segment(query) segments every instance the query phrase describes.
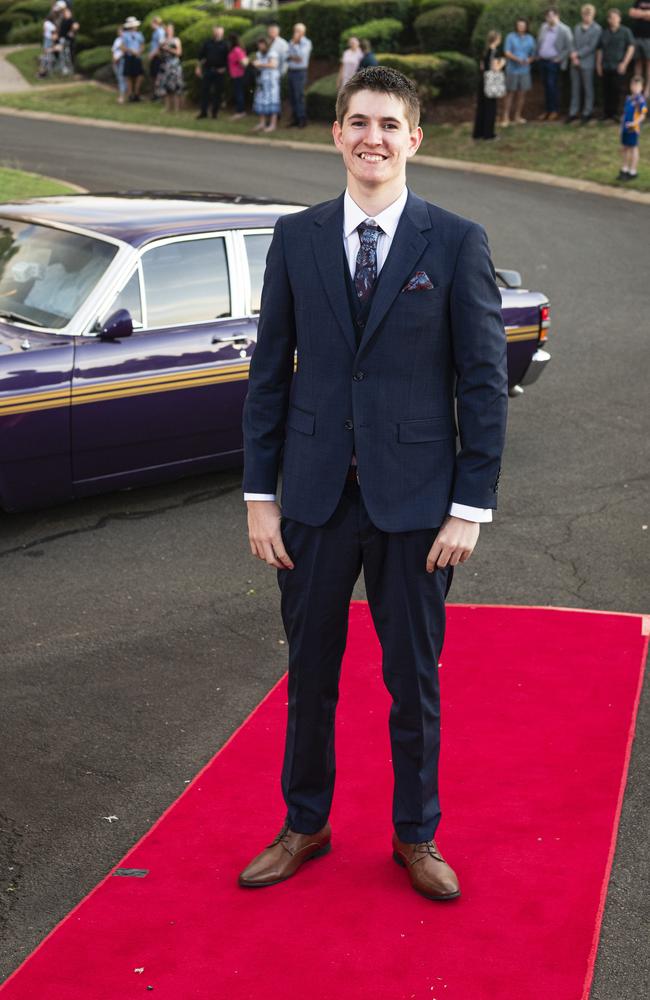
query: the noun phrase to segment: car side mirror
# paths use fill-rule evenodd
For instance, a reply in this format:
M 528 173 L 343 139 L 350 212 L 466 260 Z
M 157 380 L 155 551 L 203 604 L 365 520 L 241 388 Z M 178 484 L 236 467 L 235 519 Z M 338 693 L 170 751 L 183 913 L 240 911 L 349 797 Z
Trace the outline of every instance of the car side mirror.
M 510 289 L 514 289 L 521 288 L 523 283 L 521 275 L 518 271 L 506 269 L 497 268 L 496 273 L 506 287 Z
M 120 340 L 133 335 L 133 323 L 132 318 L 128 310 L 124 309 L 119 309 L 110 316 L 101 327 L 100 332 L 100 338 L 108 340 Z

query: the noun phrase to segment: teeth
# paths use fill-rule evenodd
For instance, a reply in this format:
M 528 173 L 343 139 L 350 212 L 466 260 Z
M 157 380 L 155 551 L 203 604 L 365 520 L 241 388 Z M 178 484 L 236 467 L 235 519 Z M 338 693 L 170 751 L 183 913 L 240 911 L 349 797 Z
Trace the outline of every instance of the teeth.
M 384 159 L 381 155 L 361 153 L 360 157 L 371 162 L 380 162 Z

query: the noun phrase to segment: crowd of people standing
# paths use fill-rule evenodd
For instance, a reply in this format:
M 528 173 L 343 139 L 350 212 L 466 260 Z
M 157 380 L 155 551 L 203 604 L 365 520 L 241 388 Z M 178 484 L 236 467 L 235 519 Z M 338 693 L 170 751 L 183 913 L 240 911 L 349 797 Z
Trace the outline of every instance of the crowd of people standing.
M 637 172 L 640 127 L 647 114 L 647 105 L 650 98 L 650 0 L 637 0 L 628 13 L 635 25 L 634 33 L 623 24 L 620 8 L 612 8 L 607 11 L 605 28 L 596 22 L 594 6 L 589 3 L 582 5 L 580 22 L 572 29 L 562 21 L 557 7 L 549 7 L 536 38 L 530 33 L 527 19 L 519 16 L 503 45 L 500 31 L 490 31 L 480 65 L 481 70 L 473 137 L 478 140 L 495 140 L 498 102 L 501 98 L 501 128 L 525 124 L 524 103 L 532 85 L 531 66 L 538 63 L 544 91 L 544 108 L 537 120 L 553 122 L 560 119 L 560 108 L 562 75 L 568 71 L 570 82 L 570 103 L 564 120 L 566 124 L 588 125 L 595 120 L 595 78 L 602 80 L 602 107 L 599 120 L 620 123 L 623 160 L 619 180 L 635 179 Z M 621 99 L 628 71 L 634 65 L 634 70 L 621 118 Z

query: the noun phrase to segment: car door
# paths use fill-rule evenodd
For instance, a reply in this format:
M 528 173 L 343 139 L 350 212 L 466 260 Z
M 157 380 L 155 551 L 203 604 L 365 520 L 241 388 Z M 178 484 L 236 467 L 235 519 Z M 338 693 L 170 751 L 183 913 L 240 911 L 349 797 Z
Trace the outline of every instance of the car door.
M 216 457 L 235 456 L 242 450 L 241 418 L 256 327 L 255 320 L 247 314 L 246 273 L 237 236 L 231 232 L 177 237 L 159 240 L 143 249 L 137 267 L 101 318 L 105 319 L 118 308 L 128 308 L 136 325 L 132 336 L 119 341 L 82 337 L 76 352 L 72 392 L 73 477 L 76 483 L 107 477 L 135 476 L 139 482 L 160 477 L 167 466 L 192 469 L 213 464 Z

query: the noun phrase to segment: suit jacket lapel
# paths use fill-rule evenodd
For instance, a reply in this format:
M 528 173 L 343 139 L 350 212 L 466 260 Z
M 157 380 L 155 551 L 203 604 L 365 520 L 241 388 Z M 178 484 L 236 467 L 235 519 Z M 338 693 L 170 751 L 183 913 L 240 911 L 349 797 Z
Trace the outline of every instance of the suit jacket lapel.
M 321 278 L 332 309 L 340 325 L 349 347 L 355 355 L 357 350 L 355 333 L 350 310 L 343 266 L 344 255 L 343 238 L 343 194 L 332 202 L 328 203 L 316 218 L 312 236 L 313 251 Z
M 428 239 L 421 234 L 432 227 L 426 203 L 410 191 L 392 242 L 390 250 L 381 270 L 373 298 L 369 315 L 359 349 L 362 351 L 376 331 L 380 323 L 428 245 Z

